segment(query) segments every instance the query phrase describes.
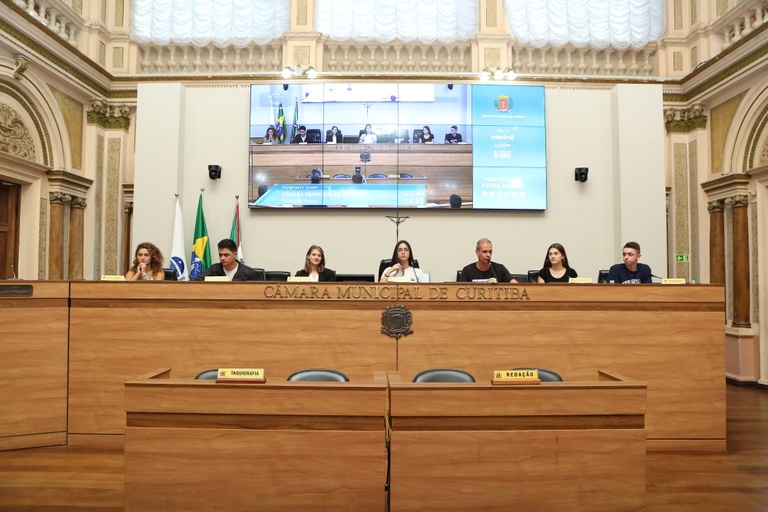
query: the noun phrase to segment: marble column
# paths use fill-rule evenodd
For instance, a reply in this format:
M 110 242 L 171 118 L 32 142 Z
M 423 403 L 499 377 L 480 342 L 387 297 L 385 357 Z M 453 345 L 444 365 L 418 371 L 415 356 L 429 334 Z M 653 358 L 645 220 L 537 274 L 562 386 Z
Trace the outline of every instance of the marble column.
M 83 279 L 84 239 L 84 210 L 86 206 L 86 199 L 81 197 L 73 197 L 70 204 L 69 233 L 68 256 L 68 279 Z
M 49 232 L 49 243 L 48 252 L 49 256 L 48 265 L 48 280 L 61 280 L 65 278 L 64 271 L 64 261 L 67 221 L 67 217 L 72 196 L 68 194 L 60 192 L 49 192 L 50 213 Z
M 732 327 L 747 328 L 751 327 L 750 320 L 750 270 L 749 266 L 750 252 L 748 218 L 748 195 L 735 195 L 726 199 L 726 203 L 732 210 L 733 256 L 733 285 L 734 305 Z
M 709 271 L 711 284 L 725 284 L 725 248 L 724 225 L 724 217 L 725 201 L 721 199 L 708 202 L 708 206 L 710 227 L 709 232 L 709 241 L 710 267 Z

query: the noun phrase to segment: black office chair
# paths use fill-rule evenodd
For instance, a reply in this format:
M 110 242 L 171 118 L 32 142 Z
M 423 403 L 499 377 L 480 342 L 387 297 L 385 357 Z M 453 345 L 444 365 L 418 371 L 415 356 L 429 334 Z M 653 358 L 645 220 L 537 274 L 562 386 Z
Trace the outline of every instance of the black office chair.
M 529 283 L 538 283 L 539 273 L 539 271 L 535 270 L 529 270 L 527 274 L 527 278 Z
M 413 177 L 411 174 L 407 173 L 400 173 L 399 176 L 402 179 L 412 179 Z
M 519 283 L 525 283 L 529 282 L 528 275 L 529 274 L 511 274 L 512 278 L 516 280 Z
M 603 284 L 608 283 L 609 270 L 599 270 L 597 281 L 597 283 L 601 283 Z
M 290 272 L 284 271 L 265 271 L 265 281 L 287 281 L 289 276 L 291 275 Z
M 388 176 L 382 173 L 373 173 L 368 176 L 368 179 L 386 179 L 387 177 Z
M 169 281 L 178 281 L 178 276 L 176 270 L 172 268 L 163 268 L 164 276 L 164 280 Z
M 287 381 L 317 381 L 340 382 L 348 382 L 349 378 L 343 373 L 339 371 L 330 369 L 306 369 L 294 373 L 288 377 Z
M 195 378 L 197 380 L 216 380 L 218 376 L 218 369 L 211 369 L 199 373 Z
M 461 278 L 462 272 L 463 270 L 459 269 L 461 270 L 457 270 L 456 279 L 457 282 L 459 282 Z
M 321 141 L 321 130 L 319 129 L 308 129 L 307 132 L 307 141 L 313 143 L 320 143 Z
M 326 142 L 327 142 L 332 139 L 331 129 L 330 131 L 330 129 L 326 131 Z M 339 131 L 337 134 L 338 142 L 343 142 L 343 136 L 341 132 Z
M 336 282 L 374 282 L 378 280 L 373 274 L 356 274 L 336 273 Z
M 413 134 L 412 143 L 416 143 L 420 142 L 420 138 L 423 134 L 423 129 L 415 129 L 413 130 Z
M 376 280 L 378 281 L 381 277 L 385 269 L 392 265 L 392 260 L 388 258 L 389 259 L 382 259 L 379 266 L 378 274 L 376 274 Z M 415 259 L 412 265 L 416 268 L 420 268 L 419 264 L 417 259 Z
M 538 372 L 539 380 L 543 382 L 562 382 L 563 380 L 561 376 L 557 373 L 553 371 L 541 368 L 513 368 L 513 370 L 537 370 Z
M 254 271 L 257 275 L 256 281 L 266 281 L 266 277 L 265 270 L 262 268 L 253 268 Z
M 332 179 L 349 179 L 351 178 L 350 175 L 346 174 L 336 174 L 332 176 Z
M 474 377 L 466 371 L 455 369 L 439 368 L 441 369 L 433 369 L 422 371 L 414 377 L 413 382 L 475 382 Z

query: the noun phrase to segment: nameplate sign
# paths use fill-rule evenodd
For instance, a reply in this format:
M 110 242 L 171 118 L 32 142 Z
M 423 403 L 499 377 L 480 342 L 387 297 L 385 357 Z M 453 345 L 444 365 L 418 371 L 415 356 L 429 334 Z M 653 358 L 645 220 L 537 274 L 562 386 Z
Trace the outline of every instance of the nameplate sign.
M 264 299 L 289 300 L 327 300 L 418 301 L 530 301 L 529 288 L 524 285 L 483 283 L 458 283 L 460 286 L 443 286 L 422 282 L 418 283 L 412 282 L 402 283 L 353 284 L 345 285 L 330 283 L 281 283 L 267 284 L 263 289 Z
M 101 280 L 104 281 L 125 281 L 125 277 L 122 275 L 102 275 Z
M 412 278 L 407 276 L 394 276 L 388 278 L 389 283 L 390 282 L 401 283 L 408 283 L 416 280 Z
M 686 284 L 686 282 L 685 278 L 665 278 L 662 280 L 662 284 Z
M 216 382 L 239 382 L 262 383 L 266 382 L 265 376 L 263 368 L 224 368 L 218 370 Z
M 33 285 L 0 285 L 0 297 L 31 297 L 33 294 Z
M 588 277 L 578 277 L 576 278 L 571 278 L 569 279 L 569 283 L 592 283 L 592 279 Z
M 541 382 L 539 378 L 537 369 L 528 369 L 524 370 L 497 370 L 493 372 L 492 384 L 499 385 L 514 385 L 537 384 Z
M 289 282 L 309 282 L 310 279 L 309 276 L 289 276 L 287 280 Z
M 206 282 L 210 281 L 213 282 L 227 282 L 228 280 L 227 276 L 206 276 L 205 279 Z

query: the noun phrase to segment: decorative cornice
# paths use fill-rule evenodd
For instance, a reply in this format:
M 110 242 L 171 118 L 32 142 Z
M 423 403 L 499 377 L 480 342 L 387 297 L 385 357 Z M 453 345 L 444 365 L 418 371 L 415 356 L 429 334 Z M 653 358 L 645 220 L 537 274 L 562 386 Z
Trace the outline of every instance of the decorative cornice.
M 94 181 L 81 175 L 62 169 L 52 170 L 46 172 L 50 189 L 56 192 L 60 192 L 77 196 L 85 196 L 93 182 Z
M 87 120 L 89 124 L 95 124 L 106 129 L 120 129 L 128 131 L 130 124 L 130 114 L 131 110 L 129 106 L 112 104 L 103 99 L 96 99 L 91 102 L 88 108 L 87 115 Z
M 689 107 L 681 108 L 667 107 L 664 112 L 665 118 L 665 125 L 667 133 L 687 133 L 698 129 L 702 129 L 706 128 L 707 120 L 707 114 L 705 108 L 702 104 L 696 103 Z
M 709 200 L 723 199 L 736 194 L 743 194 L 747 193 L 750 177 L 742 173 L 730 174 L 714 178 L 701 184 L 702 189 L 707 193 Z

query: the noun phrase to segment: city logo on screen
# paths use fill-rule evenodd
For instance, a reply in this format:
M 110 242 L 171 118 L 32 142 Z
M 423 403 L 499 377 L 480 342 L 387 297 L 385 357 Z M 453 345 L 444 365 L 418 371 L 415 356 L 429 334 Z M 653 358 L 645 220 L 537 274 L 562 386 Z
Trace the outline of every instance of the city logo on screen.
M 512 112 L 513 102 L 510 100 L 508 95 L 499 95 L 494 101 L 494 106 L 496 111 L 504 113 Z

